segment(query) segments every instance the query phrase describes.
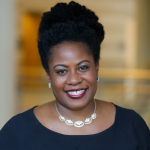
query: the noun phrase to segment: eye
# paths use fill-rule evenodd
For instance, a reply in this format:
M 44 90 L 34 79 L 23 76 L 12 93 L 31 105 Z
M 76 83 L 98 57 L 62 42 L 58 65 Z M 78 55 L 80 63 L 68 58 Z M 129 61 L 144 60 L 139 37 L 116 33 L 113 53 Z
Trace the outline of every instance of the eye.
M 81 66 L 79 69 L 80 71 L 85 70 L 89 68 L 88 66 Z
M 64 70 L 60 70 L 55 73 L 59 74 L 64 74 L 68 71 Z

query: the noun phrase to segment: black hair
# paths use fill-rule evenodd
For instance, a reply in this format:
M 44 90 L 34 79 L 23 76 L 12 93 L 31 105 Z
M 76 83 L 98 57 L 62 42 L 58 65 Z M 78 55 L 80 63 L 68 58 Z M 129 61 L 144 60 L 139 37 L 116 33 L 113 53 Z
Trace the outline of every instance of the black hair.
M 89 47 L 89 51 L 93 56 L 95 64 L 99 61 L 100 55 L 100 45 L 104 38 L 104 30 L 102 24 L 98 22 L 98 18 L 95 14 L 94 12 L 79 4 L 73 1 L 72 1 L 67 4 L 68 3 L 57 3 L 53 8 L 52 6 L 51 11 L 45 12 L 42 17 L 39 28 L 38 35 L 38 48 L 42 63 L 43 66 L 47 73 L 49 70 L 48 63 L 53 53 L 51 49 L 55 46 L 65 41 L 72 42 L 80 42 L 85 43 Z

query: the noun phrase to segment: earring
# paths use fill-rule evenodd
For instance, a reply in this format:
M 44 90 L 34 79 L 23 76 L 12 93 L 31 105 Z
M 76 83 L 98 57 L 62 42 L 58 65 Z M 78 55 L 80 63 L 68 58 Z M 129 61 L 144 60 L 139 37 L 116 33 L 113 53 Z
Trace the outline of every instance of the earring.
M 48 83 L 48 87 L 51 88 L 51 83 Z
M 99 75 L 97 78 L 97 81 L 99 81 Z

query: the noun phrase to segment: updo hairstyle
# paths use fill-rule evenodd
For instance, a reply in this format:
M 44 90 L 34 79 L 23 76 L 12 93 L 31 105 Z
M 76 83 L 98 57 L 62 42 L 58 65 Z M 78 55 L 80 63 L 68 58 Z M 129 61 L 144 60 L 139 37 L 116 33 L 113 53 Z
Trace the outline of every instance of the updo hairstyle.
M 95 64 L 99 61 L 100 55 L 100 45 L 104 38 L 104 32 L 102 24 L 98 22 L 98 18 L 95 14 L 94 12 L 79 4 L 73 1 L 72 0 L 69 4 L 65 3 L 57 3 L 53 8 L 52 6 L 51 11 L 45 12 L 42 17 L 39 28 L 38 35 L 38 48 L 42 64 L 46 72 L 49 72 L 49 69 L 48 64 L 53 54 L 53 47 L 65 41 L 72 42 L 81 42 L 85 44 L 89 47 L 89 51 L 93 56 Z

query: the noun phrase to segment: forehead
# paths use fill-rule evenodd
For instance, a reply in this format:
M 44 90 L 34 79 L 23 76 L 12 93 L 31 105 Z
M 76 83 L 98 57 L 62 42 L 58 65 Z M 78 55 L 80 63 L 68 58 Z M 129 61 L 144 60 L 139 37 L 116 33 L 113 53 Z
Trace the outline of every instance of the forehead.
M 91 55 L 89 47 L 85 44 L 81 42 L 64 42 L 60 44 L 59 44 L 54 47 L 52 51 L 53 51 L 53 58 L 51 59 L 51 63 L 73 63 L 71 62 L 78 63 L 80 61 L 88 59 L 88 60 L 93 61 L 94 61 L 92 54 Z

